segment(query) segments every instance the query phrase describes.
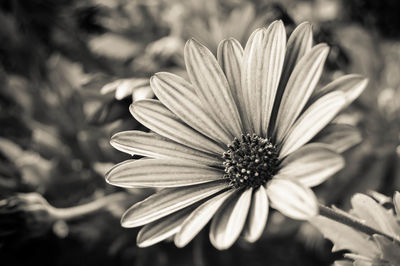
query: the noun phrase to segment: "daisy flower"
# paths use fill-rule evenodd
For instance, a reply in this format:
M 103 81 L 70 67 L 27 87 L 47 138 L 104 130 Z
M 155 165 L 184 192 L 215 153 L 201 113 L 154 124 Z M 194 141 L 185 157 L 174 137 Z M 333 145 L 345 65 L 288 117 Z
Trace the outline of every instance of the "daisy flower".
M 296 28 L 287 42 L 284 24 L 280 21 L 276 21 L 267 28 L 257 29 L 250 37 L 244 49 L 236 39 L 226 39 L 219 44 L 217 60 L 208 49 L 194 39 L 187 41 L 184 52 L 185 62 L 190 81 L 169 73 L 156 73 L 149 82 L 158 100 L 139 100 L 130 106 L 131 115 L 153 132 L 129 131 L 118 133 L 112 137 L 111 144 L 120 151 L 145 156 L 143 159 L 125 161 L 112 168 L 105 176 L 108 183 L 122 187 L 145 187 L 162 188 L 152 195 L 128 209 L 123 216 L 121 222 L 123 227 L 137 227 L 145 225 L 140 231 L 137 238 L 138 246 L 147 247 L 172 236 L 177 247 L 184 247 L 210 222 L 209 238 L 212 244 L 219 250 L 228 249 L 241 235 L 246 241 L 253 242 L 260 238 L 267 222 L 269 206 L 294 219 L 306 220 L 318 214 L 318 202 L 310 187 L 317 186 L 344 166 L 343 158 L 338 154 L 360 139 L 353 129 L 346 126 L 331 124 L 324 130 L 324 134 L 319 134 L 342 109 L 357 97 L 366 86 L 367 81 L 358 75 L 347 75 L 321 88 L 316 89 L 329 49 L 326 44 L 312 45 L 312 31 L 309 23 L 303 23 Z

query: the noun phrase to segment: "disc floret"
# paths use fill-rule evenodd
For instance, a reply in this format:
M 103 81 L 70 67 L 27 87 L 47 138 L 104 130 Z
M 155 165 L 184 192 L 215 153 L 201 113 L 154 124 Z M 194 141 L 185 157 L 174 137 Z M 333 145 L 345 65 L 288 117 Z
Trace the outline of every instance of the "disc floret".
M 225 171 L 224 178 L 228 179 L 233 186 L 237 188 L 251 188 L 249 187 L 257 188 L 262 185 L 263 185 L 275 175 L 278 169 L 279 164 L 277 148 L 269 139 L 262 138 L 255 134 L 242 134 L 241 138 L 236 138 L 228 146 L 228 150 L 223 155 Z

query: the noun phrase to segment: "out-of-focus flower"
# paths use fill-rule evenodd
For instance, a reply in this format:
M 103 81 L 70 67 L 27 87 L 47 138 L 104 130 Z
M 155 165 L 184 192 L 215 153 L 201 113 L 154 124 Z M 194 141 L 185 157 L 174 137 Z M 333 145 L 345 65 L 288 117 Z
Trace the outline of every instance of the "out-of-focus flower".
M 347 250 L 351 252 L 344 255 L 347 260 L 342 260 L 335 262 L 335 265 L 380 265 L 391 266 L 400 265 L 400 208 L 400 193 L 396 191 L 393 200 L 393 208 L 388 210 L 367 195 L 361 194 L 357 194 L 351 199 L 352 208 L 347 215 L 352 215 L 362 220 L 364 224 L 369 226 L 383 233 L 393 237 L 398 240 L 391 240 L 384 236 L 379 234 L 375 234 L 371 237 L 348 226 L 321 216 L 315 217 L 309 221 L 320 230 L 326 238 L 330 239 L 334 244 L 332 251 Z M 375 196 L 379 195 L 379 199 L 383 197 L 376 193 L 371 193 Z
M 93 37 L 90 41 L 89 44 L 90 49 L 96 54 L 106 57 L 115 59 L 124 60 L 132 57 L 136 55 L 140 52 L 141 48 L 141 44 L 133 41 L 120 35 L 112 33 L 107 33 L 100 36 Z
M 163 61 L 167 61 L 171 56 L 174 56 L 179 65 L 183 65 L 184 64 L 181 52 L 182 51 L 184 46 L 184 42 L 181 38 L 180 36 L 174 36 L 170 36 L 164 37 L 148 45 L 145 51 L 153 56 L 159 58 Z
M 400 113 L 400 88 L 396 90 L 391 88 L 385 88 L 379 93 L 377 101 L 378 101 L 378 106 L 381 111 L 389 121 L 393 121 L 393 120 L 398 118 Z
M 115 97 L 117 100 L 121 100 L 128 96 L 132 96 L 132 100 L 135 101 L 144 99 L 153 98 L 154 94 L 149 84 L 149 80 L 144 78 L 133 78 L 129 79 L 119 79 L 105 85 L 101 89 L 101 93 L 106 94 L 115 91 Z
M 211 219 L 210 240 L 217 249 L 227 249 L 235 242 L 241 233 L 248 242 L 255 242 L 261 235 L 267 221 L 269 206 L 294 219 L 305 220 L 318 214 L 317 199 L 310 188 L 320 184 L 343 167 L 345 160 L 334 150 L 337 144 L 342 151 L 356 144 L 344 135 L 345 144 L 333 137 L 336 125 L 332 125 L 332 130 L 322 135 L 317 135 L 340 111 L 357 97 L 368 83 L 365 79 L 356 75 L 348 75 L 334 81 L 322 88 L 315 90 L 329 50 L 327 44 L 312 45 L 312 33 L 310 24 L 304 23 L 297 27 L 287 42 L 285 29 L 282 21 L 276 21 L 267 28 L 258 29 L 251 36 L 244 50 L 238 41 L 232 38 L 220 42 L 217 60 L 209 50 L 194 39 L 188 41 L 185 47 L 185 60 L 190 82 L 170 73 L 158 73 L 152 77 L 150 83 L 158 100 L 144 100 L 133 103 L 130 110 L 135 119 L 156 133 L 146 133 L 138 131 L 121 132 L 113 136 L 111 143 L 114 147 L 124 152 L 150 157 L 145 159 L 124 161 L 107 172 L 106 178 L 109 183 L 123 187 L 155 187 L 163 189 L 128 209 L 122 218 L 122 227 L 136 227 L 145 225 L 138 234 L 138 246 L 149 246 L 172 236 L 177 246 L 186 246 Z
M 265 24 L 269 20 L 278 18 L 276 17 L 271 18 L 271 14 L 268 13 L 262 16 L 256 15 L 255 7 L 251 4 L 240 5 L 231 10 L 231 12 L 225 16 L 221 16 L 221 12 L 217 12 L 218 6 L 217 1 L 210 1 L 207 6 L 200 11 L 194 10 L 195 12 L 187 14 L 190 16 L 185 24 L 184 29 L 186 36 L 188 35 L 193 36 L 207 46 L 212 52 L 216 52 L 220 40 L 231 37 L 236 38 L 241 44 L 245 43 L 249 36 L 249 34 L 257 28 Z M 196 1 L 188 1 L 192 3 Z

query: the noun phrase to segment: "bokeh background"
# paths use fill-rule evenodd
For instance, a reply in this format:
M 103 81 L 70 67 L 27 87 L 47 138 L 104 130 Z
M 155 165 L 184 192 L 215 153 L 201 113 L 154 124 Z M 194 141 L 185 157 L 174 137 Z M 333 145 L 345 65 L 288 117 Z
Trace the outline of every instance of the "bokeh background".
M 210 245 L 206 229 L 187 247 L 178 250 L 172 243 L 165 242 L 143 250 L 135 246 L 137 229 L 122 229 L 119 224 L 120 214 L 131 204 L 144 198 L 150 191 L 137 190 L 123 191 L 109 185 L 104 180 L 104 173 L 114 164 L 129 157 L 109 146 L 109 138 L 116 132 L 130 129 L 147 130 L 130 116 L 128 109 L 131 100 L 154 97 L 148 83 L 148 78 L 157 71 L 168 71 L 184 76 L 183 47 L 188 38 L 195 37 L 215 53 L 219 41 L 228 37 L 235 37 L 244 45 L 252 30 L 278 19 L 282 19 L 289 33 L 299 22 L 310 21 L 313 25 L 315 42 L 327 42 L 331 47 L 321 84 L 347 73 L 359 73 L 369 77 L 370 83 L 364 94 L 349 108 L 337 117 L 337 121 L 357 126 L 363 137 L 362 143 L 345 153 L 346 167 L 327 182 L 315 189 L 320 201 L 347 209 L 353 193 L 374 190 L 390 196 L 400 188 L 400 15 L 400 0 L 284 0 L 280 1 L 242 0 L 56 0 L 1 0 L 0 8 L 0 265 L 196 265 L 330 265 L 341 253 L 331 253 L 332 244 L 324 239 L 312 225 L 287 219 L 275 212 L 270 217 L 266 231 L 261 240 L 251 245 L 240 241 L 227 251 L 217 251 Z M 4 209 L 4 201 L 20 193 L 36 193 L 57 208 L 67 208 L 95 201 L 117 192 L 125 194 L 122 200 L 92 213 L 66 221 L 52 221 L 45 215 L 17 205 L 14 209 Z

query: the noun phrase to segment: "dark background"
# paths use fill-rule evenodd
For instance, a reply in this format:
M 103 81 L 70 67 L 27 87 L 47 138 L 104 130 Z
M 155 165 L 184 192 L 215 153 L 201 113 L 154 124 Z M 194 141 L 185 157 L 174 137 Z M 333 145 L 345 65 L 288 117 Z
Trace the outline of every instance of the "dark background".
M 154 73 L 162 70 L 185 75 L 182 53 L 185 41 L 193 35 L 215 52 L 219 40 L 232 36 L 244 44 L 251 31 L 276 19 L 283 19 L 288 33 L 299 23 L 307 20 L 313 24 L 315 42 L 327 42 L 331 47 L 322 83 L 347 73 L 361 73 L 370 79 L 369 87 L 359 99 L 336 120 L 357 126 L 363 135 L 363 143 L 345 153 L 346 168 L 315 190 L 322 202 L 348 208 L 350 198 L 354 193 L 375 190 L 390 196 L 400 187 L 399 139 L 400 117 L 400 0 L 345 0 L 275 1 L 217 0 L 208 1 L 162 0 L 145 1 L 99 0 L 80 1 L 76 0 L 1 0 L 0 8 L 0 201 L 18 193 L 37 192 L 57 208 L 70 207 L 95 200 L 119 190 L 106 184 L 103 176 L 108 167 L 129 157 L 112 149 L 109 142 L 111 135 L 122 130 L 133 129 L 146 130 L 129 115 L 128 107 L 132 100 L 132 89 L 115 98 L 115 91 L 100 91 L 104 85 L 118 79 L 131 78 L 142 85 Z M 11 234 L 0 221 L 0 265 L 299 265 L 329 265 L 342 254 L 330 254 L 331 245 L 310 225 L 285 219 L 277 213 L 271 214 L 263 239 L 252 245 L 239 242 L 227 251 L 218 251 L 209 244 L 207 228 L 187 248 L 179 249 L 167 242 L 143 249 L 136 248 L 135 241 L 137 230 L 120 228 L 119 217 L 125 208 L 144 197 L 146 192 L 130 191 L 129 201 L 121 203 L 112 210 L 105 210 L 65 223 L 49 224 L 45 219 L 38 221 L 22 210 L 13 216 L 0 216 L 14 226 Z M 146 97 L 153 97 L 146 84 L 132 88 L 144 88 Z

